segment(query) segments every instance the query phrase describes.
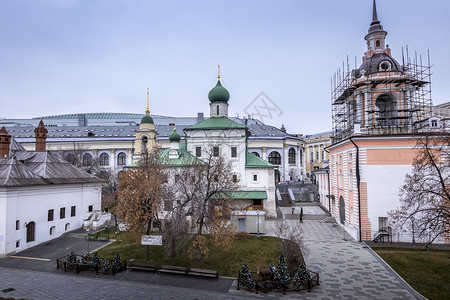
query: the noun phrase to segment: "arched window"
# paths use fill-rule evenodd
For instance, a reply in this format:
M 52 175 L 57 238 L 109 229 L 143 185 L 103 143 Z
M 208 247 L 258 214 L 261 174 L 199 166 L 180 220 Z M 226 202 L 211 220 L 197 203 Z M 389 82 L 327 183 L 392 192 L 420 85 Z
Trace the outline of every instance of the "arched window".
M 380 48 L 381 45 L 380 40 L 376 40 L 376 48 Z
M 379 96 L 376 100 L 375 105 L 377 106 L 378 110 L 376 116 L 378 125 L 387 126 L 395 125 L 395 118 L 394 120 L 395 114 L 394 110 L 395 108 L 395 99 L 389 94 L 384 94 Z
M 257 152 L 252 152 L 252 154 L 258 157 L 260 157 L 259 153 Z
M 219 105 L 216 106 L 217 114 L 218 116 L 219 114 Z
M 341 196 L 339 200 L 339 208 L 340 220 L 341 224 L 345 224 L 345 202 L 343 197 Z
M 75 155 L 71 153 L 69 153 L 66 157 L 66 161 L 72 164 L 73 166 L 75 163 Z
M 100 166 L 109 166 L 109 155 L 106 153 L 102 153 L 100 156 Z
M 142 142 L 141 154 L 142 153 L 147 153 L 147 152 L 148 137 L 147 136 L 143 136 L 141 140 Z
M 289 151 L 288 156 L 288 160 L 289 164 L 296 164 L 296 152 L 294 148 L 290 148 Z
M 69 231 L 70 229 L 70 223 L 66 223 L 65 226 L 65 231 Z
M 268 159 L 269 163 L 277 165 L 281 165 L 281 156 L 277 151 L 273 151 L 269 154 Z
M 85 153 L 83 156 L 83 167 L 86 167 L 91 166 L 92 162 L 92 155 L 88 153 Z
M 50 230 L 49 234 L 52 235 L 54 235 L 56 230 L 56 227 L 54 226 L 53 225 L 50 229 Z
M 116 163 L 120 166 L 126 165 L 126 154 L 122 152 L 120 154 L 119 152 L 117 159 L 118 163 Z
M 35 222 L 29 222 L 26 226 L 27 231 L 26 242 L 31 242 L 35 241 Z

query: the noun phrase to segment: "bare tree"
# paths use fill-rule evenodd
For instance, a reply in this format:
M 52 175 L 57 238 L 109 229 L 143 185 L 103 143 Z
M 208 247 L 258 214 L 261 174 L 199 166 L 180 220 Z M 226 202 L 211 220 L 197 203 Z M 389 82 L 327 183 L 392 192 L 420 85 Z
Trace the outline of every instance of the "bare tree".
M 118 200 L 117 211 L 125 222 L 129 224 L 131 232 L 150 234 L 153 220 L 158 219 L 158 214 L 163 208 L 163 201 L 166 196 L 166 182 L 167 180 L 166 167 L 156 149 L 155 151 L 146 154 L 137 167 L 126 170 L 120 173 L 119 177 L 118 192 Z
M 414 159 L 412 172 L 406 175 L 404 186 L 400 190 L 400 207 L 389 213 L 393 227 L 398 230 L 413 227 L 418 239 L 424 241 L 428 242 L 427 247 L 436 240 L 450 234 L 450 135 L 447 131 L 439 133 L 435 132 L 422 135 L 418 139 L 416 147 L 417 155 Z
M 302 236 L 302 229 L 300 225 L 296 221 L 295 225 L 289 225 L 287 221 L 284 219 L 276 223 L 275 230 L 275 234 L 277 237 L 282 239 L 282 251 L 286 258 L 287 263 L 289 267 L 290 272 L 297 270 L 299 265 L 302 261 L 303 254 L 306 254 L 306 249 L 304 246 Z
M 226 247 L 231 246 L 235 231 L 229 220 L 229 216 L 232 210 L 235 209 L 235 203 L 232 192 L 238 190 L 239 186 L 239 179 L 236 173 L 234 174 L 232 165 L 227 159 L 220 155 L 218 149 L 219 145 L 211 145 L 206 151 L 201 161 L 191 163 L 187 166 L 177 170 L 172 188 L 174 194 L 177 201 L 177 206 L 187 217 L 188 215 L 195 227 L 196 235 L 189 253 L 198 260 L 208 256 L 209 250 L 204 234 L 210 234 L 214 243 Z

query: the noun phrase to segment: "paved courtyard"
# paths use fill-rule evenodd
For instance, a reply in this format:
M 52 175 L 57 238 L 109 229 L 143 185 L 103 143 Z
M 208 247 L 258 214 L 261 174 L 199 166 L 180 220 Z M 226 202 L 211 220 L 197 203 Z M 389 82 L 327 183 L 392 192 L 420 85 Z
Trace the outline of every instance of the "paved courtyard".
M 284 296 L 280 293 L 256 293 L 243 290 L 236 290 L 237 284 L 236 280 L 222 278 L 218 280 L 198 279 L 182 276 L 161 275 L 141 272 L 125 272 L 117 276 L 101 276 L 64 273 L 55 269 L 53 259 L 73 248 L 83 250 L 87 246 L 83 239 L 71 238 L 61 238 L 41 247 L 36 247 L 17 254 L 21 256 L 43 258 L 48 258 L 48 261 L 16 258 L 0 258 L 0 297 L 10 298 L 45 299 L 175 299 L 241 299 L 245 298 L 306 299 L 424 299 L 418 295 L 388 266 L 369 248 L 363 243 L 356 242 L 343 232 L 342 228 L 332 223 L 322 221 L 329 216 L 317 206 L 302 206 L 304 210 L 305 219 L 301 226 L 307 266 L 312 270 L 320 273 L 320 286 L 316 287 L 309 293 L 305 291 L 290 293 Z M 293 216 L 289 207 L 283 208 L 281 212 L 289 226 L 299 225 L 298 206 Z M 266 221 L 268 234 L 273 235 L 278 220 Z M 91 244 L 92 249 L 98 247 L 98 244 Z M 15 290 L 3 292 L 11 288 Z M 53 252 L 48 250 L 53 246 Z

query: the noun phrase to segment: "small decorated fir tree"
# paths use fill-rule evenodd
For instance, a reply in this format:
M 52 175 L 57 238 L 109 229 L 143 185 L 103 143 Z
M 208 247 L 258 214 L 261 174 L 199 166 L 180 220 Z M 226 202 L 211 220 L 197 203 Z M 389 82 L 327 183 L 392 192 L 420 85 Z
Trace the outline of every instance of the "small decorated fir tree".
M 248 268 L 247 263 L 246 265 L 245 261 L 242 270 L 240 271 L 240 275 L 241 281 L 243 285 L 250 289 L 254 289 L 255 287 L 255 283 L 252 277 L 251 273 Z
M 75 251 L 71 251 L 67 259 L 68 262 L 72 263 L 76 263 L 77 261 L 76 256 L 74 252 Z
M 310 275 L 309 270 L 308 272 L 304 263 L 303 262 L 300 266 L 293 279 L 295 281 L 294 284 L 297 289 L 303 286 L 307 287 L 307 283 L 303 282 L 306 280 L 308 280 L 310 279 Z
M 290 275 L 286 264 L 285 259 L 283 255 L 280 255 L 278 265 L 276 272 L 276 281 L 282 282 L 286 282 L 290 280 Z
M 96 250 L 93 254 L 92 259 L 92 263 L 95 264 L 100 264 L 100 260 L 98 256 L 97 252 Z

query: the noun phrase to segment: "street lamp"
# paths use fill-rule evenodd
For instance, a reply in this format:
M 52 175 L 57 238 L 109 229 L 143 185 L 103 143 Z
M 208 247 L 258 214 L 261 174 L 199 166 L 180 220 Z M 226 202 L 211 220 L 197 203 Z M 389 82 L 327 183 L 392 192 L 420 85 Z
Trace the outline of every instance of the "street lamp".
M 90 228 L 87 228 L 86 231 L 88 236 L 87 237 L 87 254 L 88 256 L 90 251 L 89 250 L 89 241 L 90 237 L 89 236 Z
M 259 213 L 259 209 L 257 212 L 257 238 L 261 237 L 260 236 L 259 223 L 260 225 Z

